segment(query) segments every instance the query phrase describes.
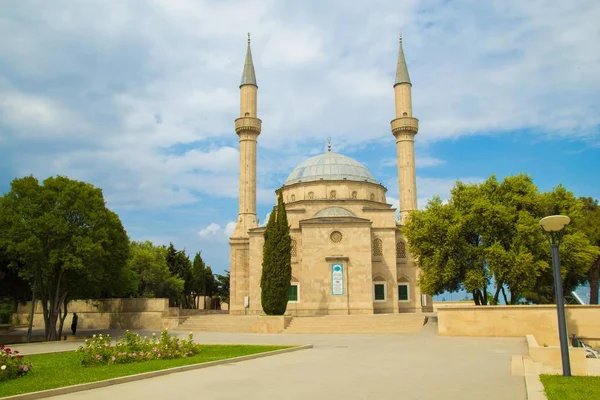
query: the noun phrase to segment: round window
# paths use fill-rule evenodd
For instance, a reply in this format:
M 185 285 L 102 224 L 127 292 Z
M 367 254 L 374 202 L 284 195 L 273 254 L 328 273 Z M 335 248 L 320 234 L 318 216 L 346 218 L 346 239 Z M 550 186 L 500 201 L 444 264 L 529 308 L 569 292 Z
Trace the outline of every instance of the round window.
M 330 234 L 330 239 L 333 243 L 337 243 L 341 242 L 343 237 L 340 231 L 335 231 Z

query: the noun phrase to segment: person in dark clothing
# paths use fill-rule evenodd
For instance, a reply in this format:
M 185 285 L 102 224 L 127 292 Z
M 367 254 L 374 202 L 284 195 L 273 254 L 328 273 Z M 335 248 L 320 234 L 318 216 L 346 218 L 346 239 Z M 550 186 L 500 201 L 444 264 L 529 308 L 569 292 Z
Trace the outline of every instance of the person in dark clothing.
M 74 336 L 76 334 L 78 319 L 78 317 L 76 313 L 73 313 L 73 317 L 71 326 L 71 330 L 72 330 Z

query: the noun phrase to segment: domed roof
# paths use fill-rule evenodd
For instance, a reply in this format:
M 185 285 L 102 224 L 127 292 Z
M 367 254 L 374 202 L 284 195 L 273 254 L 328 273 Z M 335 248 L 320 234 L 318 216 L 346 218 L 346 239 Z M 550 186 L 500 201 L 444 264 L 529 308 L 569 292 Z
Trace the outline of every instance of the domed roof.
M 366 167 L 354 159 L 337 153 L 328 152 L 323 154 L 313 157 L 303 162 L 296 167 L 288 177 L 284 185 L 290 185 L 295 183 L 325 180 L 335 180 L 364 181 L 372 183 L 378 183 L 374 178 Z
M 329 218 L 334 217 L 356 217 L 356 215 L 351 211 L 347 209 L 340 207 L 333 206 L 331 207 L 327 207 L 318 211 L 314 216 L 314 218 L 318 218 L 327 217 Z

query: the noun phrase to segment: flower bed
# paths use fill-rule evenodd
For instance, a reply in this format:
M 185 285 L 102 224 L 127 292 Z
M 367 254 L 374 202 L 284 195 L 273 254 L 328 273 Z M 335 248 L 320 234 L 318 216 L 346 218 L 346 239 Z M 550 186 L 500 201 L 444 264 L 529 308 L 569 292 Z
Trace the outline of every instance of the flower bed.
M 14 351 L 4 345 L 0 345 L 0 382 L 24 376 L 33 368 L 31 363 L 27 364 L 23 361 L 23 357 L 18 351 Z
M 86 340 L 85 346 L 80 346 L 77 352 L 80 356 L 81 364 L 85 366 L 104 364 L 121 364 L 161 359 L 172 359 L 192 356 L 198 354 L 201 346 L 193 342 L 193 336 L 190 332 L 188 339 L 180 339 L 169 335 L 167 331 L 163 331 L 159 338 L 154 334 L 150 337 L 143 338 L 139 335 L 126 331 L 125 336 L 115 344 L 113 346 L 111 335 L 94 335 L 91 340 Z

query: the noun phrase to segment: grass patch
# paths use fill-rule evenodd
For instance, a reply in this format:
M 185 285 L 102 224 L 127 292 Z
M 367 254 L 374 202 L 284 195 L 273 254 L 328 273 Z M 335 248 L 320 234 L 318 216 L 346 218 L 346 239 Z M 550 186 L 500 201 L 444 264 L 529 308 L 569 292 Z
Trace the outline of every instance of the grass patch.
M 578 376 L 566 377 L 554 375 L 540 375 L 540 380 L 544 386 L 546 395 L 549 400 L 600 400 L 600 377 L 592 376 Z
M 0 397 L 4 397 L 14 395 L 92 382 L 170 368 L 214 361 L 293 347 L 289 346 L 228 345 L 202 345 L 202 352 L 191 357 L 166 360 L 153 360 L 139 363 L 104 365 L 85 367 L 81 366 L 79 356 L 75 351 L 25 356 L 27 361 L 33 363 L 33 369 L 24 377 L 0 383 Z

